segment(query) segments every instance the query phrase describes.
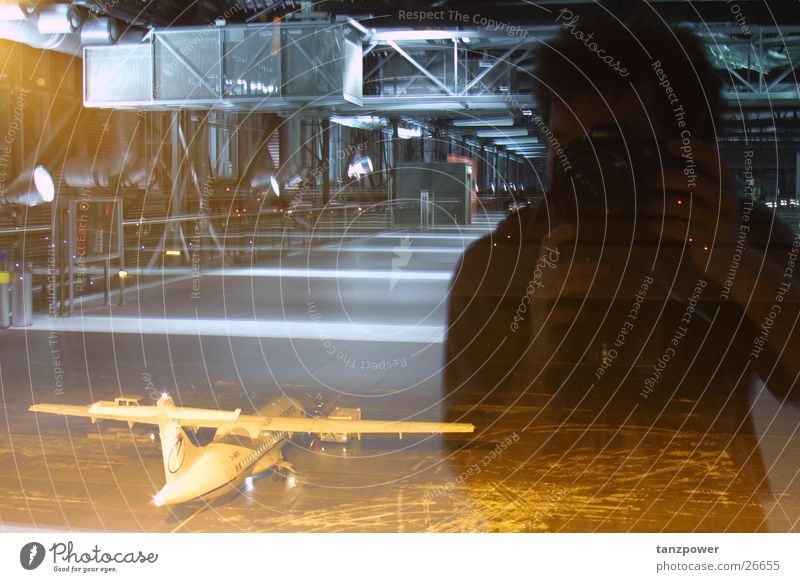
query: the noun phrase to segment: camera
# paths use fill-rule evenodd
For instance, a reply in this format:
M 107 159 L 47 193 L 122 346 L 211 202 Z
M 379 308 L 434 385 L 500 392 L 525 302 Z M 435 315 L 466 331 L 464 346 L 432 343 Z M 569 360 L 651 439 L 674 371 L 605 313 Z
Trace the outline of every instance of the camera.
M 610 222 L 635 220 L 641 214 L 640 209 L 645 202 L 661 193 L 645 185 L 649 181 L 654 179 L 663 166 L 678 165 L 680 161 L 663 153 L 665 148 L 658 148 L 656 141 L 641 139 L 627 139 L 617 126 L 610 124 L 599 124 L 591 127 L 585 136 L 568 144 L 564 152 L 569 164 L 562 164 L 555 171 L 548 199 L 551 215 L 558 222 L 595 221 Z

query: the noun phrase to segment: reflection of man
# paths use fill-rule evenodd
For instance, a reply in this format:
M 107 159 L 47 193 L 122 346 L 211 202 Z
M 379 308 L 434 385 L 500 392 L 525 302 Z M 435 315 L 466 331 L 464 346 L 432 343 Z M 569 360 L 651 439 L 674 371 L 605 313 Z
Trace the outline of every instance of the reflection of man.
M 619 57 L 629 75 L 623 76 L 599 62 L 596 52 L 565 28 L 556 40 L 538 50 L 535 79 L 540 110 L 549 129 L 560 144 L 575 144 L 593 128 L 611 126 L 629 148 L 625 153 L 636 182 L 635 198 L 621 213 L 593 214 L 585 188 L 553 190 L 538 208 L 509 218 L 492 234 L 469 247 L 455 275 L 450 300 L 445 376 L 450 417 L 467 417 L 477 425 L 521 434 L 525 448 L 505 453 L 517 463 L 511 477 L 496 474 L 507 486 L 518 481 L 527 493 L 541 484 L 561 483 L 568 491 L 545 520 L 547 529 L 599 530 L 757 531 L 766 527 L 758 495 L 769 490 L 750 416 L 748 395 L 761 380 L 779 402 L 799 402 L 800 334 L 795 332 L 800 284 L 795 263 L 800 241 L 761 204 L 738 199 L 714 144 L 719 125 L 719 84 L 699 42 L 686 32 L 656 20 L 638 19 L 622 24 L 611 18 L 579 23 L 600 50 Z M 579 177 L 551 155 L 550 172 L 568 177 L 561 184 L 580 184 Z M 655 168 L 631 162 L 647 147 L 657 150 Z M 560 210 L 559 196 L 577 200 L 572 212 Z M 604 191 L 600 202 L 619 197 L 619 193 Z

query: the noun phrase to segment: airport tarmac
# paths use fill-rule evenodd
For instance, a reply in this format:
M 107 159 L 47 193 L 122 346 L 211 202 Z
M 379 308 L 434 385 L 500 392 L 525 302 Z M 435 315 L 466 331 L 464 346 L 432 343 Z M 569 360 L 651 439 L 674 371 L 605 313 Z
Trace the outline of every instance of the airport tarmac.
M 63 418 L 26 412 L 32 401 L 83 404 L 124 394 L 141 396 L 144 404 L 166 391 L 181 405 L 252 411 L 285 393 L 310 404 L 319 395 L 328 403 L 362 407 L 363 418 L 442 420 L 441 370 L 449 278 L 463 249 L 491 226 L 491 222 L 456 232 L 423 233 L 389 232 L 308 248 L 291 248 L 261 263 L 204 270 L 199 278 L 190 275 L 128 292 L 126 306 L 104 305 L 100 298 L 78 303 L 75 317 L 55 320 L 38 315 L 32 327 L 0 331 L 0 387 L 3 407 L 0 458 L 0 529 L 85 530 L 168 532 L 553 531 L 680 531 L 691 515 L 707 511 L 709 529 L 749 530 L 764 522 L 771 531 L 800 530 L 798 411 L 782 409 L 765 396 L 753 408 L 772 490 L 756 499 L 744 492 L 704 487 L 688 506 L 646 506 L 658 497 L 659 477 L 621 457 L 625 448 L 610 446 L 602 458 L 578 460 L 585 483 L 597 482 L 625 466 L 628 473 L 642 472 L 637 499 L 598 498 L 559 458 L 531 454 L 549 428 L 528 425 L 548 396 L 534 389 L 501 416 L 488 403 L 463 412 L 476 425 L 476 434 L 423 437 L 367 437 L 341 446 L 296 439 L 283 450 L 299 472 L 299 484 L 293 488 L 267 474 L 247 482 L 239 493 L 211 504 L 196 503 L 175 509 L 152 507 L 149 502 L 164 480 L 160 450 L 146 426 Z M 714 508 L 722 503 L 758 508 L 743 511 L 736 522 L 714 522 Z M 671 436 L 669 443 L 678 456 L 693 445 Z M 708 467 L 708 459 L 693 459 L 698 468 Z

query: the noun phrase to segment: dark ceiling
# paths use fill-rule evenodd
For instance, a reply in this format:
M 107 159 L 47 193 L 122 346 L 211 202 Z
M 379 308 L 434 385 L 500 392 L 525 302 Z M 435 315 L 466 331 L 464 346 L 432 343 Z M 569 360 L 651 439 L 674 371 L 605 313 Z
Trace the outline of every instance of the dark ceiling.
M 458 10 L 461 14 L 477 15 L 518 24 L 543 24 L 552 22 L 552 13 L 563 7 L 580 8 L 582 15 L 589 16 L 593 12 L 607 9 L 620 14 L 629 12 L 635 0 L 607 0 L 598 2 L 538 0 L 499 0 L 489 1 L 461 0 L 364 0 L 307 2 L 298 0 L 201 0 L 189 1 L 167 0 L 80 0 L 76 3 L 127 22 L 147 26 L 183 26 L 207 24 L 226 14 L 229 22 L 266 20 L 298 13 L 305 5 L 307 10 L 357 17 L 382 26 L 400 23 L 399 11 L 421 11 Z M 655 0 L 648 3 L 666 19 L 687 22 L 728 22 L 733 20 L 731 2 L 723 0 Z M 751 25 L 771 26 L 800 23 L 800 3 L 796 0 L 736 0 L 735 4 Z M 420 24 L 436 26 L 436 20 L 424 21 Z

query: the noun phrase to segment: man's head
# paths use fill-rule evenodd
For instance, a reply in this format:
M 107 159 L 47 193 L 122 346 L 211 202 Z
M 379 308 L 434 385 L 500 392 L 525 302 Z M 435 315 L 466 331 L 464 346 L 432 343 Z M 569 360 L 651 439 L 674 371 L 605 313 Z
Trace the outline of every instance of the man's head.
M 534 75 L 535 91 L 541 114 L 562 146 L 581 137 L 592 126 L 599 123 L 619 124 L 626 139 L 654 139 L 661 143 L 680 136 L 687 128 L 694 140 L 714 142 L 720 106 L 720 83 L 707 59 L 702 43 L 687 30 L 664 22 L 655 14 L 641 13 L 631 18 L 619 20 L 613 15 L 583 19 L 578 11 L 564 9 L 554 16 L 561 30 L 552 42 L 543 43 L 537 51 Z

